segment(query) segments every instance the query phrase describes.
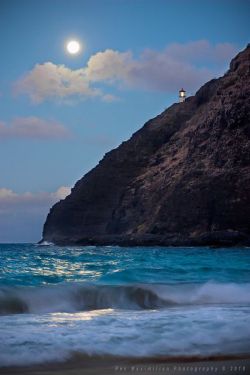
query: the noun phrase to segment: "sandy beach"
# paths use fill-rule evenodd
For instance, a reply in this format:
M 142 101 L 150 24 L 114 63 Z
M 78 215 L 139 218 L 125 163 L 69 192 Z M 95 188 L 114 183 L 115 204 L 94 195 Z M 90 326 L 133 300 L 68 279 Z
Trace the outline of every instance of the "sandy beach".
M 22 366 L 4 367 L 0 368 L 0 375 L 22 374 L 23 375 L 101 375 L 124 374 L 173 374 L 177 375 L 184 374 L 238 374 L 250 374 L 250 355 L 234 356 L 226 357 L 196 358 L 192 357 L 188 358 L 124 358 L 101 356 L 103 357 L 85 356 L 79 354 L 67 362 L 61 363 L 50 363 L 31 366 Z

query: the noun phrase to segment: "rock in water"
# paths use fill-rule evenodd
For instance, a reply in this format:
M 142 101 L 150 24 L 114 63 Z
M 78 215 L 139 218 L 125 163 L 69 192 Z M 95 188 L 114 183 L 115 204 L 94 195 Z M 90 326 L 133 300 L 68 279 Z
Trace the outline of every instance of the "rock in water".
M 229 71 L 221 78 L 212 80 L 200 88 L 194 97 L 190 97 L 183 103 L 174 104 L 161 114 L 148 122 L 127 141 L 105 155 L 98 165 L 77 182 L 70 195 L 53 206 L 44 225 L 43 240 L 61 244 L 104 244 L 137 245 L 205 245 L 224 246 L 250 244 L 250 225 L 249 221 L 250 203 L 250 130 L 249 120 L 250 88 L 249 84 L 250 62 L 250 45 L 232 60 Z

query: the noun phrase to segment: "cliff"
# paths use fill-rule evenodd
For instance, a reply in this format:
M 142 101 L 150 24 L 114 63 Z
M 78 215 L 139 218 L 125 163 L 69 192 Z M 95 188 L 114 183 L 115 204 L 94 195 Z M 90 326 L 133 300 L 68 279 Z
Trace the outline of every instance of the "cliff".
M 61 244 L 177 245 L 222 245 L 250 244 L 250 224 L 249 220 L 250 198 L 250 130 L 249 120 L 250 88 L 249 84 L 250 62 L 250 45 L 232 60 L 229 71 L 221 78 L 212 80 L 199 89 L 195 96 L 189 98 L 183 103 L 174 104 L 161 114 L 148 122 L 127 141 L 105 155 L 98 165 L 77 182 L 69 196 L 52 207 L 44 225 L 43 240 Z

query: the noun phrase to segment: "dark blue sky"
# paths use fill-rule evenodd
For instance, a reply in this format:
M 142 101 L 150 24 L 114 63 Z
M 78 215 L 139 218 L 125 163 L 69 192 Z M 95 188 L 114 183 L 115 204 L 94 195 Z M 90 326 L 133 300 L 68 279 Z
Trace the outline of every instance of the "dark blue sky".
M 102 158 L 103 154 L 126 139 L 146 121 L 159 113 L 178 99 L 178 89 L 183 85 L 189 95 L 193 94 L 199 86 L 211 78 L 219 76 L 225 71 L 232 56 L 245 47 L 249 40 L 250 1 L 228 1 L 99 0 L 42 0 L 0 0 L 0 42 L 1 48 L 0 103 L 0 241 L 34 241 L 39 239 L 43 221 L 50 205 L 65 194 L 76 181 Z M 78 56 L 70 56 L 65 49 L 65 41 L 76 38 L 84 47 Z

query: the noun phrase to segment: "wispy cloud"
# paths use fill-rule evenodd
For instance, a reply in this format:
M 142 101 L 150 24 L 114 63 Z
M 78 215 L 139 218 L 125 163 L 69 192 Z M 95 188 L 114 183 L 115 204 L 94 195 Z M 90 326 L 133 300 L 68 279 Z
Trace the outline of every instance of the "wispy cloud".
M 50 204 L 62 199 L 66 199 L 64 198 L 71 193 L 71 187 L 61 186 L 54 192 L 41 192 L 35 193 L 29 192 L 21 193 L 17 193 L 10 189 L 4 188 L 0 188 L 0 210 L 4 208 L 8 209 L 11 205 L 16 206 L 20 206 L 25 205 L 25 209 L 29 204 L 34 208 L 34 204 L 38 206 L 46 204 Z
M 58 122 L 49 120 L 45 120 L 37 117 L 32 116 L 30 117 L 20 117 L 13 119 L 8 125 L 4 122 L 0 121 L 0 140 L 7 139 L 19 138 L 34 139 L 58 139 L 67 138 L 70 136 L 70 132 L 61 124 Z
M 72 70 L 62 65 L 57 65 L 50 62 L 36 65 L 31 71 L 27 73 L 14 84 L 14 93 L 28 95 L 33 102 L 38 103 L 48 99 L 63 101 L 76 97 L 81 99 L 97 97 L 104 101 L 110 102 L 117 100 L 116 96 L 105 92 L 96 85 L 102 84 L 120 86 L 145 90 L 152 90 L 168 92 L 176 91 L 182 86 L 191 91 L 195 90 L 206 81 L 221 74 L 230 60 L 236 53 L 236 47 L 230 43 L 221 43 L 214 45 L 205 40 L 202 40 L 183 44 L 177 43 L 169 45 L 161 51 L 146 49 L 138 58 L 134 57 L 131 51 L 122 52 L 110 49 L 96 53 L 90 57 L 86 65 L 80 69 Z
M 214 45 L 206 40 L 201 40 L 197 41 L 191 42 L 185 44 L 175 43 L 169 45 L 160 53 L 167 58 L 171 58 L 175 60 L 182 61 L 191 62 L 195 64 L 202 62 L 203 64 L 216 63 L 223 63 L 223 64 L 233 57 L 237 51 L 236 47 L 230 43 L 219 43 Z
M 71 187 L 61 186 L 54 192 L 39 192 L 37 193 L 27 192 L 20 194 L 6 188 L 0 188 L 0 242 L 17 241 L 38 241 L 41 237 L 42 226 L 50 207 L 56 202 L 64 198 L 71 192 Z

